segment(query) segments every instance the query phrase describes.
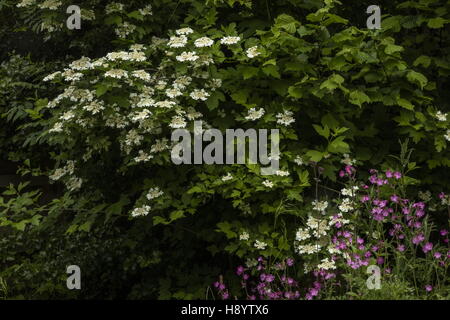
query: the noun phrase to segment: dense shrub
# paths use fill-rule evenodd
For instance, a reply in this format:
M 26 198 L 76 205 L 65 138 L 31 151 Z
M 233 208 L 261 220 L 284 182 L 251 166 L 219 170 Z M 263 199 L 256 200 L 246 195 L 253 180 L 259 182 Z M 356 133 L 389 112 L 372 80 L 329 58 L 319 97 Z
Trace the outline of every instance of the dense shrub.
M 434 231 L 448 229 L 448 199 L 445 194 L 436 200 L 437 194 L 449 189 L 448 158 L 450 135 L 447 98 L 449 5 L 444 1 L 405 2 L 396 6 L 386 0 L 380 4 L 385 15 L 381 31 L 366 30 L 363 3 L 352 8 L 337 1 L 151 1 L 132 1 L 125 4 L 96 1 L 84 2 L 82 30 L 66 30 L 65 25 L 67 1 L 30 1 L 8 2 L 0 12 L 6 17 L 18 17 L 8 31 L 25 32 L 48 47 L 16 48 L 21 54 L 30 51 L 30 57 L 11 56 L 2 65 L 1 107 L 5 123 L 1 150 L 19 150 L 9 156 L 13 159 L 31 158 L 33 166 L 46 169 L 50 162 L 56 166 L 48 173 L 50 180 L 64 183 L 67 192 L 43 207 L 30 189 L 24 196 L 11 186 L 2 199 L 1 229 L 5 250 L 0 276 L 9 296 L 32 298 L 76 297 L 85 298 L 211 298 L 209 287 L 220 273 L 223 279 L 215 284 L 222 297 L 261 298 L 375 298 L 448 297 L 448 243 Z M 280 168 L 275 175 L 262 176 L 259 165 L 174 165 L 171 159 L 171 132 L 178 127 L 193 130 L 193 122 L 201 120 L 204 128 L 280 129 Z M 299 230 L 322 218 L 327 220 L 327 233 L 316 237 L 324 251 L 312 256 L 299 249 Z M 65 289 L 65 265 L 80 264 L 87 290 L 72 292 Z M 365 288 L 366 266 L 377 263 L 383 267 L 385 288 L 377 293 Z M 241 280 L 232 280 L 235 265 L 247 263 L 237 273 L 254 278 L 245 287 L 256 292 L 240 293 Z M 407 209 L 427 213 L 415 227 L 401 211 Z M 333 256 L 334 245 L 345 239 L 353 241 L 339 259 Z M 420 244 L 433 243 L 432 253 L 441 253 L 438 259 L 411 240 L 423 233 Z M 295 291 L 286 287 L 288 262 L 294 266 L 289 275 L 296 285 Z M 408 244 L 396 243 L 399 225 Z M 371 253 L 357 268 L 352 258 Z M 358 194 L 342 194 L 341 189 L 347 183 L 345 191 L 357 186 Z M 348 222 L 348 226 L 336 226 L 336 217 Z M 273 286 L 271 295 L 266 295 L 266 282 Z M 411 151 L 398 141 L 410 140 Z M 419 191 L 428 199 L 416 200 Z M 27 285 L 14 280 L 26 277 Z M 396 250 L 398 244 L 407 246 L 403 251 Z M 11 40 L 5 31 L 0 37 Z M 10 121 L 20 119 L 20 126 Z

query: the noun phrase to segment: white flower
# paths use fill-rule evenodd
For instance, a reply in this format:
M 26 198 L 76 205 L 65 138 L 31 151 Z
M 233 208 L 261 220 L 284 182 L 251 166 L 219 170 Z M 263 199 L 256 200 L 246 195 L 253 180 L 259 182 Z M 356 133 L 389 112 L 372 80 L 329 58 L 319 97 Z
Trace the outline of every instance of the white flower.
M 239 237 L 239 238 L 241 241 L 245 241 L 249 240 L 249 233 L 245 231 L 241 233 Z
M 195 40 L 194 45 L 197 47 L 209 47 L 213 45 L 214 43 L 215 42 L 211 39 L 207 37 L 202 37 L 200 38 Z
M 83 109 L 92 113 L 92 114 L 96 114 L 105 109 L 103 101 L 92 101 L 91 103 L 83 107 Z
M 149 214 L 149 212 L 151 209 L 151 207 L 147 205 L 144 205 L 146 206 L 136 208 L 133 210 L 131 214 L 133 218 L 134 217 L 145 216 Z
M 319 220 L 311 216 L 308 217 L 307 225 L 312 231 L 314 236 L 318 238 L 319 238 L 326 235 L 328 230 L 330 230 L 330 227 L 325 219 Z
M 168 43 L 168 46 L 172 48 L 177 48 L 184 47 L 187 43 L 187 37 L 183 35 L 179 37 L 174 36 L 170 37 L 170 39 Z
M 444 122 L 447 121 L 447 113 L 445 113 L 445 114 L 440 111 L 439 110 L 436 114 L 436 118 L 440 121 Z
M 357 162 L 356 161 L 355 159 L 351 159 L 349 155 L 350 154 L 343 154 L 344 158 L 341 161 L 341 163 L 348 165 L 353 165 Z
M 144 109 L 142 110 L 130 115 L 131 121 L 134 122 L 139 122 L 148 119 L 151 114 L 152 116 L 152 112 L 147 109 Z
M 184 52 L 177 56 L 176 57 L 177 60 L 181 62 L 188 61 L 196 61 L 199 57 L 199 56 L 195 54 L 197 53 L 194 51 L 190 52 Z
M 296 156 L 296 158 L 294 160 L 295 163 L 300 166 L 304 164 L 304 161 L 301 156 Z
M 35 0 L 21 0 L 23 1 L 18 4 L 17 3 L 17 7 L 20 7 L 18 8 L 23 7 L 30 6 L 35 4 Z
M 141 162 L 145 162 L 149 161 L 154 157 L 151 155 L 149 155 L 142 150 L 139 150 L 139 154 L 138 156 L 134 158 L 134 161 L 138 163 Z
M 74 191 L 81 188 L 82 183 L 82 179 L 81 178 L 73 177 L 69 179 L 69 180 L 66 184 L 66 185 L 69 190 L 70 191 Z
M 60 122 L 56 122 L 53 127 L 49 130 L 50 133 L 55 132 L 62 132 L 63 130 L 63 124 Z
M 173 117 L 170 124 L 168 125 L 172 128 L 185 128 L 187 123 L 186 123 L 185 119 L 181 116 L 178 115 Z
M 152 200 L 158 197 L 159 197 L 165 193 L 158 188 L 160 187 L 154 187 L 149 190 L 146 196 L 146 197 L 148 200 Z
M 166 100 L 162 100 L 164 101 L 159 101 L 154 104 L 156 108 L 157 107 L 162 108 L 167 108 L 169 109 L 176 105 L 176 103 L 172 101 Z
M 54 78 L 62 73 L 60 71 L 56 71 L 58 72 L 55 72 L 51 74 L 46 76 L 43 80 L 43 81 L 47 82 L 45 81 L 50 81 L 56 79 Z
M 197 90 L 199 89 L 195 89 L 192 93 L 191 91 L 190 97 L 195 100 L 199 100 L 206 101 L 210 95 L 210 94 L 203 89 Z
M 54 181 L 56 181 L 58 180 L 66 174 L 67 172 L 65 168 L 57 168 L 52 175 L 49 176 L 50 179 Z
M 319 201 L 315 200 L 312 202 L 313 206 L 313 210 L 324 212 L 328 206 L 328 202 L 326 201 Z
M 141 15 L 145 16 L 147 15 L 151 15 L 153 14 L 152 10 L 152 6 L 151 5 L 147 5 L 147 6 L 143 8 L 138 10 L 141 14 Z
M 295 122 L 295 119 L 292 117 L 293 113 L 294 112 L 289 111 L 285 111 L 283 113 L 279 113 L 276 115 L 277 121 L 277 123 L 283 125 L 287 126 Z
M 145 50 L 145 46 L 141 44 L 134 44 L 130 46 L 130 50 L 135 51 Z
M 450 129 L 448 130 L 447 130 L 446 134 L 444 136 L 445 139 L 450 142 Z
M 356 192 L 355 191 L 359 190 L 359 187 L 355 186 L 354 187 L 346 189 L 346 188 L 341 189 L 341 194 L 345 196 L 355 196 Z
M 155 105 L 156 105 L 154 100 L 151 98 L 147 97 L 143 97 L 142 100 L 141 98 L 137 104 L 137 107 L 149 107 Z
M 127 71 L 120 69 L 111 69 L 105 73 L 105 77 L 110 77 L 118 79 L 124 78 L 128 78 L 128 74 Z
M 247 49 L 246 53 L 247 57 L 252 58 L 253 58 L 259 55 L 260 53 L 261 52 L 258 52 L 258 50 L 257 46 L 254 46 L 252 47 L 248 49 Z
M 150 152 L 152 153 L 156 153 L 161 152 L 169 148 L 168 141 L 169 140 L 165 138 L 161 138 L 163 139 L 156 140 L 155 144 L 152 145 Z
M 129 60 L 131 61 L 142 62 L 146 60 L 146 57 L 144 52 L 137 51 L 133 51 L 129 53 L 128 54 Z
M 124 5 L 120 3 L 115 2 L 111 2 L 113 3 L 108 4 L 105 9 L 106 14 L 109 14 L 115 12 L 119 12 L 123 10 L 124 9 Z
M 273 182 L 272 182 L 268 180 L 264 180 L 262 183 L 265 187 L 272 188 L 273 186 Z
M 41 9 L 57 10 L 62 4 L 62 2 L 61 1 L 51 0 L 47 0 L 37 6 Z
M 296 249 L 299 254 L 313 254 L 319 252 L 321 248 L 321 245 L 317 244 L 309 244 L 307 245 L 298 245 Z
M 181 90 L 185 89 L 192 81 L 192 78 L 188 76 L 181 76 L 176 79 L 175 79 L 173 83 L 173 87 Z
M 344 198 L 340 205 L 338 206 L 339 210 L 346 213 L 354 209 L 350 198 Z
M 125 21 L 115 29 L 115 32 L 117 36 L 121 38 L 125 38 L 130 34 L 135 31 L 136 27 L 136 26 Z
M 334 261 L 333 260 L 329 260 L 329 258 L 325 258 L 321 260 L 323 262 L 316 266 L 320 269 L 327 270 L 333 269 L 336 269 L 336 266 Z
M 262 241 L 256 240 L 254 244 L 254 247 L 260 250 L 264 250 L 266 247 L 267 245 L 268 244 Z
M 300 229 L 297 230 L 296 235 L 296 240 L 298 241 L 302 241 L 310 238 L 311 236 L 308 230 L 300 228 Z
M 289 174 L 289 171 L 287 171 L 277 170 L 275 173 L 276 175 L 281 176 L 289 176 L 290 172 Z
M 265 114 L 265 110 L 262 108 L 261 108 L 258 110 L 254 109 L 256 108 L 252 108 L 248 110 L 248 114 L 245 118 L 245 119 L 250 120 L 255 120 L 259 119 Z
M 193 30 L 191 28 L 187 27 L 183 28 L 182 28 L 175 31 L 177 35 L 187 35 L 193 33 Z
M 145 81 L 150 81 L 151 79 L 151 78 L 150 74 L 143 70 L 136 70 L 132 72 L 132 76 Z
M 183 94 L 179 89 L 175 88 L 168 88 L 170 89 L 166 89 L 165 94 L 166 92 L 166 95 L 170 98 L 175 98 L 182 95 Z
M 91 59 L 87 57 L 83 57 L 79 59 L 72 62 L 69 66 L 71 69 L 81 71 L 91 69 L 93 68 L 91 61 Z
M 227 175 L 222 177 L 221 180 L 225 182 L 226 181 L 233 179 L 233 177 L 229 172 Z
M 62 120 L 63 120 L 67 121 L 75 117 L 75 115 L 72 111 L 68 111 L 64 113 L 60 116 L 61 121 Z
M 226 36 L 221 39 L 220 42 L 222 44 L 230 45 L 235 44 L 240 41 L 240 37 L 236 36 Z

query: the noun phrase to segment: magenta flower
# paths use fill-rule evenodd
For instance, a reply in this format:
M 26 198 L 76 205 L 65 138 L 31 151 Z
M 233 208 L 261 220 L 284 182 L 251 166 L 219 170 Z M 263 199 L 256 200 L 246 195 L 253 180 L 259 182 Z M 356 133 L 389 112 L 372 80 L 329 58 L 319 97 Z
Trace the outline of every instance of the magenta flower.
M 425 289 L 427 292 L 430 292 L 434 289 L 433 288 L 431 285 L 427 285 L 426 284 Z
M 403 245 L 398 245 L 397 250 L 400 252 L 404 252 L 405 250 L 405 246 Z
M 393 175 L 395 179 L 400 179 L 402 176 L 403 175 L 399 172 L 394 172 L 394 174 Z
M 393 176 L 393 175 L 392 171 L 388 170 L 387 169 L 385 173 L 387 178 L 392 178 Z
M 442 193 L 438 193 L 440 194 L 438 195 L 441 200 L 444 198 L 446 197 L 444 196 L 446 196 L 444 192 L 440 192 Z
M 286 261 L 287 266 L 293 266 L 294 264 L 294 259 L 290 258 L 289 257 Z
M 245 270 L 243 266 L 238 266 L 236 272 L 237 275 L 239 275 L 243 274 Z
M 449 230 L 444 229 L 440 230 L 440 235 L 442 236 L 446 236 L 449 232 L 447 231 Z
M 433 248 L 433 244 L 430 242 L 426 243 L 423 247 L 423 252 L 426 253 L 432 250 Z
M 382 257 L 378 257 L 376 260 L 377 264 L 381 265 L 382 264 L 384 263 L 384 258 Z
M 435 251 L 434 256 L 436 259 L 440 259 L 442 255 L 440 252 L 436 252 Z
M 396 195 L 392 195 L 390 198 L 391 201 L 395 203 L 398 203 L 400 198 Z

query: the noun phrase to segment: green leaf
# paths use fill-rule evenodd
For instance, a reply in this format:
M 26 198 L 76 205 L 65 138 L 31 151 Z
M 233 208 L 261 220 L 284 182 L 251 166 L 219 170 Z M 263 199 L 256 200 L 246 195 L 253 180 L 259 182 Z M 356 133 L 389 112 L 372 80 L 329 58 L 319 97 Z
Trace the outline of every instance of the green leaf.
M 303 94 L 303 89 L 295 86 L 291 86 L 288 88 L 288 92 L 289 96 L 293 97 L 294 98 L 302 98 Z
M 392 44 L 388 44 L 385 48 L 385 50 L 384 50 L 386 54 L 391 54 L 389 55 L 396 53 L 396 52 L 400 52 L 404 50 L 404 48 L 400 46 Z
M 430 66 L 431 62 L 431 58 L 429 56 L 423 55 L 419 57 L 414 61 L 413 65 L 416 67 L 420 65 L 424 66 L 422 67 L 428 68 Z
M 323 153 L 315 150 L 311 150 L 306 153 L 306 154 L 310 159 L 311 161 L 315 162 L 319 162 L 323 157 Z
M 349 98 L 350 103 L 357 105 L 360 107 L 361 107 L 363 103 L 370 102 L 371 100 L 364 92 L 357 90 L 350 92 L 350 100 Z
M 326 139 L 328 139 L 330 135 L 330 130 L 328 126 L 326 125 L 322 128 L 321 126 L 314 124 L 313 125 L 313 126 L 317 133 L 322 136 Z
M 412 83 L 418 84 L 421 88 L 422 89 L 425 87 L 428 82 L 427 78 L 422 74 L 418 72 L 412 71 L 410 71 L 407 75 L 407 79 Z
M 448 23 L 448 20 L 441 18 L 443 17 L 438 17 L 429 20 L 427 25 L 429 28 L 436 29 L 442 28 L 444 25 L 444 24 Z
M 207 101 L 206 100 L 206 105 L 207 105 L 209 110 L 213 110 L 217 108 L 219 105 L 219 101 L 224 101 L 226 100 L 225 97 L 222 92 L 218 91 L 214 91 L 209 97 Z
M 406 109 L 410 110 L 414 110 L 414 105 L 410 102 L 407 100 L 402 98 L 398 98 L 397 101 L 398 105 Z

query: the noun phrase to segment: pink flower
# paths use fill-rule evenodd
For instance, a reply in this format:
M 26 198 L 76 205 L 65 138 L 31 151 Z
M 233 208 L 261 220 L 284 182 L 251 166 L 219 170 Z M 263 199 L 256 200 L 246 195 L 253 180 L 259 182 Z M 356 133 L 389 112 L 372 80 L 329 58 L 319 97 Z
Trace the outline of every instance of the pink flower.
M 446 236 L 448 234 L 448 230 L 444 229 L 440 230 L 440 235 L 442 236 Z
M 387 178 L 392 178 L 393 176 L 393 175 L 392 171 L 388 170 L 387 169 L 385 173 Z
M 405 250 L 405 246 L 403 245 L 398 245 L 397 250 L 400 252 L 404 252 Z
M 442 255 L 440 252 L 436 252 L 435 251 L 434 256 L 436 259 L 440 259 Z
M 427 292 L 431 292 L 433 288 L 431 285 L 427 285 L 426 284 L 425 289 Z
M 402 175 L 400 172 L 394 172 L 393 176 L 394 174 L 394 178 L 399 179 L 403 176 Z
M 433 248 L 433 244 L 430 242 L 426 243 L 423 247 L 423 252 L 426 253 L 432 250 Z

